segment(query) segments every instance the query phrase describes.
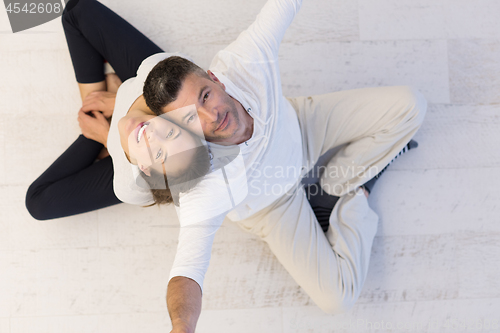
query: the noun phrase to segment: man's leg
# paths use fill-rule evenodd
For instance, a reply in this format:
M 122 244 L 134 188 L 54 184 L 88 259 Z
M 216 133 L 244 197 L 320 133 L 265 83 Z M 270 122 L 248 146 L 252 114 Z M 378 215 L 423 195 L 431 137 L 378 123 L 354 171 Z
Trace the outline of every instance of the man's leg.
M 311 184 L 305 188 L 308 199 L 322 228 L 326 232 L 329 226 L 331 212 L 339 197 L 361 185 L 370 192 L 378 176 L 398 155 L 416 146 L 416 142 L 410 139 L 421 125 L 426 109 L 426 101 L 419 92 L 408 86 L 369 88 L 344 91 L 322 95 L 289 99 L 297 113 L 303 135 L 304 154 L 306 166 L 310 167 L 315 164 L 320 156 L 330 149 L 338 146 L 345 145 L 322 170 L 320 184 Z
M 354 305 L 362 289 L 367 273 L 372 243 L 378 226 L 378 216 L 368 205 L 368 200 L 359 186 L 382 170 L 410 140 L 422 123 L 426 108 L 426 101 L 418 92 L 408 87 L 389 87 L 353 90 L 318 96 L 289 99 L 298 115 L 303 137 L 304 165 L 312 167 L 321 155 L 332 148 L 346 144 L 333 158 L 321 178 L 321 184 L 326 192 L 340 196 L 330 216 L 330 229 L 324 234 L 300 185 L 291 195 L 286 195 L 265 210 L 239 223 L 242 228 L 258 235 L 267 242 L 278 259 L 297 282 L 321 309 L 330 313 L 344 312 Z M 371 169 L 367 174 L 357 172 Z
M 320 179 L 320 183 L 324 191 L 340 197 L 352 191 L 378 174 L 408 143 L 420 127 L 424 118 L 427 104 L 423 96 L 417 90 L 404 86 L 368 88 L 343 91 L 317 96 L 291 98 L 289 100 L 297 113 L 302 132 L 305 165 L 311 167 L 317 162 L 318 158 L 332 148 L 345 145 L 328 163 Z
M 329 240 L 321 229 L 305 195 L 299 185 L 291 194 L 285 196 L 264 210 L 249 218 L 237 223 L 245 230 L 261 237 L 268 245 L 277 258 L 294 279 L 320 308 L 327 313 L 341 313 L 350 309 L 356 301 L 361 291 L 366 277 L 372 244 L 377 228 L 378 218 L 368 205 L 367 199 L 360 189 L 355 193 L 348 194 L 340 198 L 333 212 L 331 222 L 336 231 L 334 239 Z

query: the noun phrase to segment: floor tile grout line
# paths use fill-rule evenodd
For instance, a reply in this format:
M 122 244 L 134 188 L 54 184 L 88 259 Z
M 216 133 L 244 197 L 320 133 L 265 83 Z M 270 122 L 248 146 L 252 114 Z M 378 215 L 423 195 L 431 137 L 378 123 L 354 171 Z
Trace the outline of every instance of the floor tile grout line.
M 427 168 L 416 168 L 410 169 L 406 168 L 406 169 L 399 168 L 391 170 L 387 170 L 387 172 L 402 171 L 426 171 L 447 170 L 462 170 L 483 169 L 500 169 L 500 165 L 498 166 L 492 165 L 494 166 L 483 166 L 461 167 L 449 167 Z M 31 184 L 21 183 L 13 183 L 11 184 L 0 184 L 0 189 L 6 187 L 27 187 Z

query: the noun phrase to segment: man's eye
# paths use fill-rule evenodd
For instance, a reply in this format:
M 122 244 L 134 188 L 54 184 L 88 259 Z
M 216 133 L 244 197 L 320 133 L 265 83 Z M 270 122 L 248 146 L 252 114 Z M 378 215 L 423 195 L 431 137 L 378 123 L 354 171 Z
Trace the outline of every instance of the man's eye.
M 208 97 L 209 93 L 206 93 L 203 98 L 204 103 Z
M 162 154 L 162 149 L 159 149 L 158 154 L 157 152 L 156 159 L 158 159 Z
M 168 137 L 172 136 L 173 132 L 173 129 L 171 129 L 171 130 L 166 137 L 166 138 L 170 138 Z
M 195 117 L 194 115 L 193 115 L 189 117 L 187 123 L 189 123 L 193 121 Z

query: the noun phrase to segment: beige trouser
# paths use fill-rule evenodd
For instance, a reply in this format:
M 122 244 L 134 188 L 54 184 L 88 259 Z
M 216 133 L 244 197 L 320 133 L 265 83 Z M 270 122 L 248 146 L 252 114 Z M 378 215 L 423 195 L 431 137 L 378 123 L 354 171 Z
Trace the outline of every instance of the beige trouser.
M 303 165 L 309 169 L 316 163 L 319 157 L 331 148 L 344 145 L 329 162 L 319 182 L 326 192 L 340 196 L 330 218 L 330 229 L 323 233 L 300 185 L 265 209 L 245 220 L 237 222 L 242 228 L 261 237 L 268 245 L 281 263 L 297 282 L 321 309 L 329 313 L 343 313 L 354 305 L 362 289 L 367 273 L 372 243 L 377 230 L 378 216 L 369 206 L 366 198 L 359 186 L 371 178 L 388 164 L 412 138 L 422 124 L 427 105 L 425 98 L 411 87 L 399 86 L 358 89 L 308 97 L 289 98 L 297 113 L 302 133 L 304 158 Z M 359 170 L 367 170 L 360 174 Z

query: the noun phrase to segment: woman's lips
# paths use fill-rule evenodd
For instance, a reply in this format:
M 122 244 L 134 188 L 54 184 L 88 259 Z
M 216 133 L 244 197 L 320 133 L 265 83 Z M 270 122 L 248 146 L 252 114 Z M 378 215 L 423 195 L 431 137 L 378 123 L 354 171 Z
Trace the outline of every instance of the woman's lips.
M 224 118 L 220 125 L 219 125 L 215 131 L 223 130 L 227 125 L 228 121 L 228 113 L 226 113 Z
M 148 124 L 145 122 L 140 122 L 137 126 L 134 132 L 136 141 L 138 143 L 140 141 L 139 134 L 142 128 L 145 124 Z M 144 131 L 147 126 L 142 130 Z

